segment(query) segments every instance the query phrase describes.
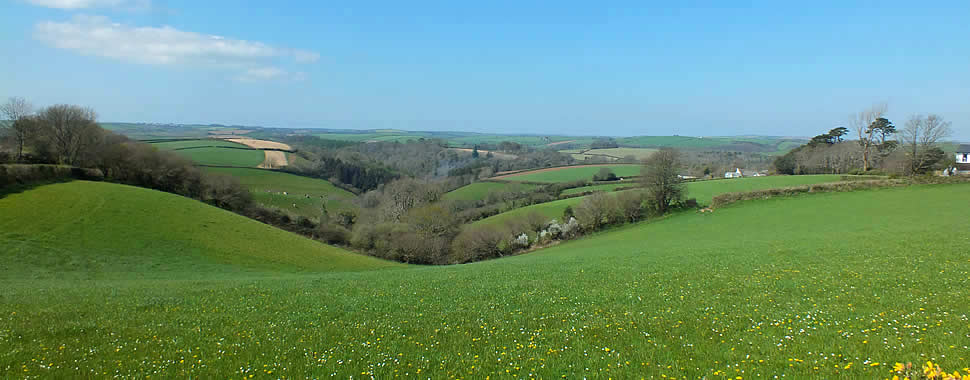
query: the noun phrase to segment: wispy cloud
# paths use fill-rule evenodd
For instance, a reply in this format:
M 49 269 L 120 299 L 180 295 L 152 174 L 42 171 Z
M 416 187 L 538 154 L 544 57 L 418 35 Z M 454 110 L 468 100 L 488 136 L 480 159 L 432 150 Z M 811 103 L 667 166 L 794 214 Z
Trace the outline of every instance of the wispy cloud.
M 275 47 L 261 42 L 234 39 L 179 30 L 168 26 L 158 27 L 138 27 L 112 22 L 105 17 L 80 15 L 67 22 L 46 21 L 35 25 L 35 38 L 56 48 L 75 51 L 87 55 L 106 57 L 132 63 L 155 65 L 171 65 L 206 66 L 223 68 L 236 72 L 239 78 L 258 79 L 279 79 L 291 77 L 286 71 L 273 65 L 287 62 L 310 63 L 320 60 L 319 54 L 311 51 Z
M 151 0 L 25 0 L 29 3 L 38 6 L 60 9 L 72 10 L 94 8 L 119 8 L 146 9 L 151 6 Z

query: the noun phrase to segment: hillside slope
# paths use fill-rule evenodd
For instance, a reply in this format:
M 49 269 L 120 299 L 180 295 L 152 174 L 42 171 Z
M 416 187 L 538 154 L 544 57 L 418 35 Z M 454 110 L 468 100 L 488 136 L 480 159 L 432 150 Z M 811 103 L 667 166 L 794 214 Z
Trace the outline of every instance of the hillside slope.
M 156 278 L 197 277 L 240 272 L 288 272 L 362 270 L 394 265 L 371 258 L 354 254 L 310 240 L 190 199 L 171 194 L 118 184 L 76 181 L 39 187 L 0 199 L 0 258 L 5 264 L 0 271 L 0 278 L 23 278 L 77 276 L 84 278 Z
M 887 378 L 893 362 L 938 362 L 946 368 L 965 368 L 967 361 L 968 313 L 966 291 L 970 277 L 970 240 L 953 229 L 965 220 L 970 184 L 817 194 L 737 203 L 708 214 L 689 213 L 604 233 L 530 254 L 466 265 L 247 280 L 111 282 L 67 287 L 48 281 L 2 282 L 0 337 L 10 353 L 0 356 L 0 371 L 60 378 L 88 377 L 93 373 L 127 377 L 224 377 L 228 374 L 280 378 L 319 376 L 388 378 L 397 375 L 436 378 L 536 377 L 541 378 L 737 378 Z

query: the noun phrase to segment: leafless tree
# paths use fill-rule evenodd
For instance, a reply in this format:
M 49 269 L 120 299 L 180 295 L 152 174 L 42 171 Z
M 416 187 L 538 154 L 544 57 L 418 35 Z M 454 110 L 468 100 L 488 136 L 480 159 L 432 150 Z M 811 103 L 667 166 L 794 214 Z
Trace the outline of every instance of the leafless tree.
M 851 116 L 850 117 L 849 123 L 857 132 L 860 145 L 863 151 L 863 169 L 867 172 L 871 167 L 871 155 L 872 149 L 877 143 L 877 133 L 879 132 L 874 126 L 874 122 L 885 115 L 888 109 L 887 104 L 882 103 L 874 105 L 868 109 Z
M 29 119 L 33 112 L 33 107 L 26 99 L 19 97 L 10 97 L 8 101 L 0 106 L 0 112 L 8 121 L 11 134 L 17 149 L 17 161 L 21 160 L 23 154 L 24 146 L 36 128 L 36 123 Z
M 915 173 L 932 164 L 927 162 L 932 156 L 927 154 L 929 150 L 937 146 L 937 144 L 950 135 L 950 122 L 945 121 L 943 117 L 933 114 L 927 116 L 919 115 L 911 116 L 907 122 L 901 134 L 903 142 L 907 151 L 907 157 L 909 161 L 909 169 L 911 173 Z
M 51 156 L 52 161 L 62 164 L 78 165 L 83 155 L 90 153 L 89 148 L 96 145 L 104 135 L 96 121 L 97 115 L 92 109 L 71 105 L 62 105 L 51 106 L 42 110 L 37 117 L 41 127 L 40 140 L 37 145 L 39 150 Z

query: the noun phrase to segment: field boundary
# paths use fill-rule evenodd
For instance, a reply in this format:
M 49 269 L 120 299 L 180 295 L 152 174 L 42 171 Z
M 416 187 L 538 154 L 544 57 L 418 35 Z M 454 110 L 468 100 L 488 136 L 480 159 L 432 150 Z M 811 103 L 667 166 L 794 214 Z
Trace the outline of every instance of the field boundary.
M 855 180 L 786 187 L 742 192 L 725 193 L 716 196 L 712 199 L 711 208 L 718 208 L 742 201 L 788 197 L 806 193 L 827 193 L 897 187 L 927 184 L 949 184 L 970 183 L 970 177 L 938 177 L 943 179 L 917 178 L 907 179 L 861 180 Z
M 495 176 L 489 178 L 486 180 L 501 180 L 510 177 L 531 172 L 556 171 L 571 168 L 593 167 L 616 166 L 627 165 L 634 166 L 638 166 L 638 164 L 625 164 L 608 163 L 604 164 L 573 165 L 550 166 L 552 167 L 527 169 L 515 171 L 498 172 Z M 514 181 L 518 183 L 523 181 Z

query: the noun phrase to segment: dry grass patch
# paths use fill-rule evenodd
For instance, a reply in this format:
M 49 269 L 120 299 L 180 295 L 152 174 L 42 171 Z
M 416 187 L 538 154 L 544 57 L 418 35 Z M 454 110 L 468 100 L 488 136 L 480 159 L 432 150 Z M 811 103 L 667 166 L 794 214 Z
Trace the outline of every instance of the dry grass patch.
M 287 144 L 272 141 L 247 138 L 231 138 L 225 140 L 245 145 L 252 148 L 259 149 L 275 149 L 287 151 L 291 151 L 293 149 Z

